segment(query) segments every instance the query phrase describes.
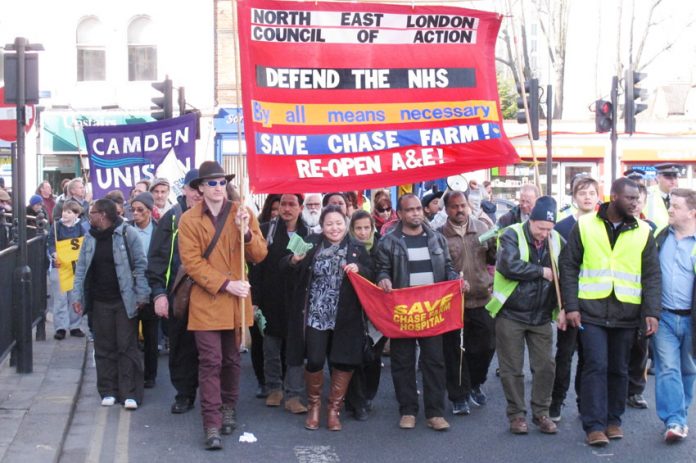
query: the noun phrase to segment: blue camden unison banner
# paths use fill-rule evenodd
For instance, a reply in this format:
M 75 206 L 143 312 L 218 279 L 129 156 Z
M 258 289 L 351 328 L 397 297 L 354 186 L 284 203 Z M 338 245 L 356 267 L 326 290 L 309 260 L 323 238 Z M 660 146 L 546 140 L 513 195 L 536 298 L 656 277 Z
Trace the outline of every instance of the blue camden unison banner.
M 150 179 L 158 176 L 167 177 L 173 185 L 189 170 L 195 166 L 196 114 L 188 114 L 181 117 L 154 122 L 140 124 L 113 126 L 99 126 L 85 127 L 84 132 L 89 160 L 90 178 L 94 199 L 103 198 L 111 190 L 121 190 L 127 198 L 135 183 L 142 179 Z M 160 168 L 166 166 L 166 172 Z

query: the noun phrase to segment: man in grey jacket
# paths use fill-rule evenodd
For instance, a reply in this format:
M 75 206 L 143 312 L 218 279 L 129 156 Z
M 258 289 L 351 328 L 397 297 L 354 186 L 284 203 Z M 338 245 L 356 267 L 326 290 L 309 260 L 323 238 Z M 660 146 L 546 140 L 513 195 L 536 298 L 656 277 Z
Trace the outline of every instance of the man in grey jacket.
M 116 401 L 123 402 L 125 409 L 134 410 L 142 400 L 143 390 L 143 370 L 137 344 L 138 309 L 149 302 L 150 290 L 144 274 L 147 265 L 142 243 L 134 229 L 119 218 L 114 201 L 102 199 L 95 202 L 89 212 L 91 227 L 82 245 L 75 272 L 73 309 L 78 313 L 89 312 L 92 320 L 95 337 L 95 358 L 97 373 L 97 386 L 104 406 L 114 405 Z

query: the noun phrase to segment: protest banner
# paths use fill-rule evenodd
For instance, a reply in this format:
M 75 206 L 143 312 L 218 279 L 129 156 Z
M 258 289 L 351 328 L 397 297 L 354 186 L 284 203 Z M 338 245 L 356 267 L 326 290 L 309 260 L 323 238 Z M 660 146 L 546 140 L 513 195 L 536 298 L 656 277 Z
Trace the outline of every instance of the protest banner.
M 422 6 L 355 3 L 289 2 L 268 0 L 238 0 L 238 11 L 243 110 L 250 183 L 255 192 L 354 190 L 389 184 L 404 184 L 518 162 L 517 154 L 505 135 L 498 100 L 494 49 L 501 18 L 499 14 L 446 6 Z
M 56 260 L 58 264 L 58 269 L 60 289 L 63 293 L 73 289 L 75 269 L 79 256 L 80 250 L 84 237 L 78 237 L 76 238 L 70 238 L 56 241 Z
M 151 179 L 158 175 L 167 176 L 171 184 L 181 183 L 186 172 L 195 166 L 196 114 L 188 114 L 181 117 L 159 121 L 139 124 L 112 126 L 99 126 L 83 127 L 89 159 L 90 179 L 95 200 L 104 197 L 107 192 L 117 189 L 121 190 L 127 199 L 134 184 L 143 179 Z M 164 172 L 157 172 L 157 168 L 166 160 Z
M 387 293 L 355 272 L 347 274 L 369 319 L 384 336 L 391 338 L 425 337 L 432 336 L 463 328 L 463 313 L 462 280 L 455 280 L 408 288 L 395 289 Z

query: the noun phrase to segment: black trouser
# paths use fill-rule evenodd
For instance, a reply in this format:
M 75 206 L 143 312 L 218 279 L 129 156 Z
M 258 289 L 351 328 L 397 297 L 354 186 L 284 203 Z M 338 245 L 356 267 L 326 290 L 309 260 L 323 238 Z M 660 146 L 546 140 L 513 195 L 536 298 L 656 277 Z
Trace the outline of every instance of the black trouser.
M 144 362 L 144 380 L 155 380 L 157 376 L 158 358 L 159 319 L 154 312 L 154 305 L 148 304 L 140 309 L 139 318 L 142 327 Z
M 371 362 L 366 362 L 355 368 L 346 397 L 346 401 L 354 408 L 366 408 L 368 401 L 372 401 L 376 395 L 379 385 L 381 373 L 381 366 L 382 362 L 381 355 L 387 340 L 387 337 L 383 337 L 374 345 L 373 350 L 375 358 Z
M 251 356 L 252 366 L 259 385 L 265 385 L 264 366 L 263 341 L 263 336 L 260 331 L 257 323 L 256 320 L 250 329 L 251 341 Z
M 169 360 L 170 380 L 177 392 L 176 399 L 186 399 L 195 400 L 198 383 L 198 352 L 195 340 L 194 333 L 187 329 L 187 319 L 178 319 L 173 316 L 171 301 L 170 299 L 170 313 L 168 330 L 169 332 Z
M 135 399 L 138 403 L 142 403 L 143 391 L 143 372 L 137 342 L 138 317 L 129 319 L 122 300 L 105 302 L 95 300 L 92 304 L 91 316 L 94 330 L 94 339 L 95 359 L 97 374 L 97 387 L 101 397 L 114 396 L 119 402 L 128 399 Z
M 649 349 L 649 338 L 645 337 L 642 330 L 636 330 L 636 336 L 630 351 L 629 368 L 629 375 L 628 396 L 644 393 L 646 384 L 646 371 Z
M 444 413 L 445 371 L 442 342 L 442 336 L 434 336 L 432 337 L 391 339 L 391 358 L 392 376 L 401 415 L 417 415 L 419 406 L 416 377 L 416 342 L 420 347 L 420 365 L 423 378 L 423 398 L 426 418 L 442 417 Z
M 495 323 L 487 310 L 483 307 L 480 308 L 468 308 L 464 310 L 465 319 L 463 336 L 465 353 L 461 355 L 461 330 L 449 332 L 443 335 L 443 347 L 446 372 L 446 384 L 449 401 L 459 402 L 467 399 L 472 389 L 480 387 L 486 380 L 489 367 L 495 352 Z
M 331 347 L 333 335 L 333 330 L 318 330 L 308 326 L 305 329 L 305 341 L 307 362 L 305 367 L 308 373 L 314 373 L 322 370 L 328 358 Z M 342 371 L 353 371 L 355 367 L 349 365 L 330 363 L 330 367 Z
M 577 347 L 578 355 L 578 360 L 574 384 L 576 395 L 576 400 L 579 405 L 580 393 L 580 388 L 583 364 L 582 346 L 580 342 L 579 329 L 568 326 L 565 331 L 557 330 L 557 338 L 555 360 L 556 364 L 555 377 L 552 394 L 552 404 L 563 404 L 566 398 L 568 389 L 570 385 L 573 354 Z

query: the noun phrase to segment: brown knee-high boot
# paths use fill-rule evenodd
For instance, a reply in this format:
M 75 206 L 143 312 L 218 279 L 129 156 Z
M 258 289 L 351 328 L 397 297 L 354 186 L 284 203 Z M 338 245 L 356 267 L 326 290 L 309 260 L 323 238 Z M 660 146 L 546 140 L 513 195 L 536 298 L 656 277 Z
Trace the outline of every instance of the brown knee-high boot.
M 340 411 L 342 407 L 344 398 L 346 394 L 353 372 L 345 372 L 334 368 L 332 371 L 330 393 L 328 401 L 328 417 L 327 426 L 330 431 L 340 431 L 342 427 L 339 417 Z
M 307 415 L 305 423 L 305 428 L 311 430 L 315 430 L 319 428 L 321 397 L 323 382 L 323 369 L 317 372 L 311 373 L 305 370 L 305 376 L 307 395 L 307 402 L 308 406 Z

